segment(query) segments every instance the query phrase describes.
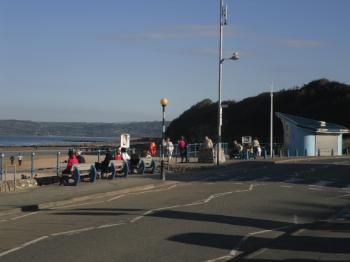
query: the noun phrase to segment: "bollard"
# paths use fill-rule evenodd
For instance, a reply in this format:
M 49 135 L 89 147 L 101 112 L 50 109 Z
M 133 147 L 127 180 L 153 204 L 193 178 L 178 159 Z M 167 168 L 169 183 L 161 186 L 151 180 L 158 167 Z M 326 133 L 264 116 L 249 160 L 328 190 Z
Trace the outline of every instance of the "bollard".
M 276 157 L 275 156 L 275 150 L 273 148 L 272 153 L 272 158 Z
M 287 152 L 287 156 L 289 159 L 290 155 L 290 152 L 288 148 Z
M 267 150 L 265 148 L 264 153 L 264 159 L 267 159 Z
M 298 157 L 298 150 L 296 148 L 295 152 L 295 156 Z
M 0 155 L 0 183 L 2 181 L 3 177 L 3 160 L 5 156 L 2 152 Z
M 247 148 L 246 151 L 246 160 L 249 160 L 249 152 Z
M 331 156 L 334 156 L 334 149 L 332 149 L 331 152 Z
M 35 169 L 35 162 L 34 164 L 35 160 L 35 154 L 33 151 L 31 154 L 31 178 L 33 178 Z
M 57 153 L 57 158 L 56 173 L 58 177 L 60 174 L 60 170 L 58 169 L 60 169 L 59 165 L 60 161 L 60 154 L 62 153 L 58 152 Z
M 101 151 L 102 150 L 98 149 L 98 161 L 96 162 L 100 163 L 100 155 Z
M 320 149 L 318 149 L 318 155 L 320 158 Z

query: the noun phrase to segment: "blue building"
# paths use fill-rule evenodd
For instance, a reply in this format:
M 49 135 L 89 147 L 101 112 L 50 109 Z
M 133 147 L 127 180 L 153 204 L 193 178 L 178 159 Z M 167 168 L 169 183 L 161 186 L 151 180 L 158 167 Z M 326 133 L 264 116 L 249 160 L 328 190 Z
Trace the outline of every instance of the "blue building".
M 323 121 L 319 121 L 278 112 L 276 112 L 276 116 L 281 119 L 284 132 L 284 147 L 289 150 L 290 154 L 293 155 L 322 156 L 342 156 L 342 137 L 344 133 L 349 133 L 349 129 L 343 126 Z

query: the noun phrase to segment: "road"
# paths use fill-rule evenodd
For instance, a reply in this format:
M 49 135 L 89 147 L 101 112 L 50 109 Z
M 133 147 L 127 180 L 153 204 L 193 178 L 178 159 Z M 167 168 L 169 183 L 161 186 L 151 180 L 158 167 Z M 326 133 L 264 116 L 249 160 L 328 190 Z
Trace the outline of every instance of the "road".
M 231 166 L 184 175 L 167 174 L 167 179 L 178 182 L 172 185 L 145 191 L 102 198 L 95 201 L 82 202 L 57 208 L 0 217 L 0 261 L 37 261 L 61 261 L 219 261 L 350 261 L 350 160 L 336 160 L 328 161 L 275 164 L 264 162 L 244 162 Z

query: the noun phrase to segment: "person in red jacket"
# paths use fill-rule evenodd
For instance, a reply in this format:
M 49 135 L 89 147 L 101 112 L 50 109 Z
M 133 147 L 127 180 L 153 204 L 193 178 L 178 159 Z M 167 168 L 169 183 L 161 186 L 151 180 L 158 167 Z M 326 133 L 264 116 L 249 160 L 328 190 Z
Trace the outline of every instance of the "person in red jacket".
M 181 163 L 183 163 L 185 159 L 185 163 L 186 162 L 188 162 L 187 151 L 187 143 L 184 137 L 182 135 L 178 141 L 178 146 L 180 153 L 181 159 Z
M 121 153 L 121 149 L 119 148 L 118 147 L 115 155 L 114 160 L 123 160 Z
M 149 146 L 149 152 L 150 152 L 152 157 L 156 156 L 157 147 L 155 142 L 151 142 Z
M 69 150 L 68 153 L 69 158 L 68 158 L 67 162 L 67 166 L 66 167 L 62 172 L 62 174 L 69 174 L 71 173 L 71 169 L 74 164 L 78 164 L 78 159 L 77 159 L 73 150 Z M 60 184 L 62 184 L 64 182 L 68 182 L 68 178 L 65 176 L 61 176 L 61 179 Z

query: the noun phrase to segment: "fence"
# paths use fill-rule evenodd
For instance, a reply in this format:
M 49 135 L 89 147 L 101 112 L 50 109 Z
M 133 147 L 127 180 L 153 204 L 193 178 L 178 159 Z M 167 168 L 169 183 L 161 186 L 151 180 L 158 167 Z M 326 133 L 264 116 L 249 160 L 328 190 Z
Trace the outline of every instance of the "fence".
M 10 180 L 24 177 L 29 178 L 34 178 L 35 175 L 41 176 L 42 175 L 55 173 L 58 174 L 66 167 L 66 163 L 64 161 L 68 159 L 67 153 L 61 154 L 61 152 L 51 151 L 38 151 L 34 152 L 14 152 L 0 153 L 0 182 L 4 180 Z M 106 150 L 96 150 L 96 148 L 84 148 L 84 157 L 88 163 L 101 162 L 104 158 L 105 153 L 106 155 Z M 273 157 L 303 157 L 307 156 L 306 150 L 302 152 L 295 150 L 292 152 L 287 149 L 280 148 L 273 151 Z M 187 156 L 190 161 L 192 160 L 196 161 L 201 147 L 203 143 L 195 143 L 193 144 L 188 144 L 187 151 Z M 244 149 L 241 158 L 248 159 L 254 156 L 252 151 Z M 173 156 L 177 161 L 180 156 L 180 152 L 177 144 L 174 144 Z M 222 146 L 226 155 L 230 153 L 231 149 L 227 143 L 222 143 Z M 268 158 L 269 156 L 269 150 L 263 148 L 261 157 Z M 159 146 L 157 152 L 157 156 L 161 158 L 161 146 Z M 344 153 L 347 157 L 349 155 L 349 151 L 347 148 Z M 135 151 L 135 149 L 130 149 L 131 153 Z M 112 154 L 116 153 L 112 150 Z

